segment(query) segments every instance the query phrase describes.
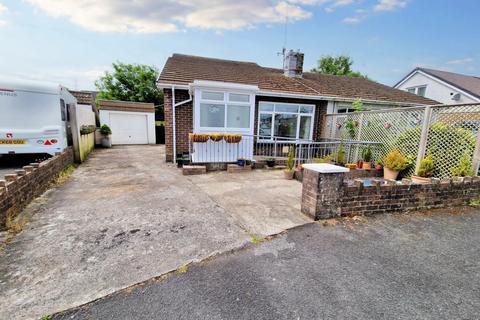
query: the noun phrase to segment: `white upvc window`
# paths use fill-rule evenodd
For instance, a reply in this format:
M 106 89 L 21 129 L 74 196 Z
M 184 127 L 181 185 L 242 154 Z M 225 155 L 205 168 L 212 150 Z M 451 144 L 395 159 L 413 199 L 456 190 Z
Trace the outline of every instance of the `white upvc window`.
M 422 86 L 411 87 L 406 89 L 409 93 L 412 93 L 420 96 L 425 97 L 426 91 L 426 85 L 422 85 Z
M 253 128 L 254 95 L 249 93 L 227 91 L 207 90 L 198 90 L 196 105 L 196 127 L 199 131 L 238 132 L 251 132 Z
M 305 104 L 279 103 L 275 102 L 259 102 L 258 133 L 259 138 L 266 140 L 272 140 L 274 137 L 301 140 L 312 140 L 313 133 L 315 105 Z

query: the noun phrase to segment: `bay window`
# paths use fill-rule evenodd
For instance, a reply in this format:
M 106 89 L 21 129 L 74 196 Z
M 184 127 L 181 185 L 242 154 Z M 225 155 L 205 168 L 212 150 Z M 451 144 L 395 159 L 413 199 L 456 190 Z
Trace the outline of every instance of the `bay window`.
M 243 131 L 251 129 L 251 123 L 252 98 L 250 94 L 215 91 L 204 91 L 200 91 L 199 108 L 199 125 L 200 129 L 209 130 L 230 131 L 234 131 L 238 130 Z
M 314 105 L 282 103 L 260 102 L 259 105 L 258 134 L 261 139 L 269 140 L 275 137 L 282 138 L 295 139 L 312 140 L 313 130 Z

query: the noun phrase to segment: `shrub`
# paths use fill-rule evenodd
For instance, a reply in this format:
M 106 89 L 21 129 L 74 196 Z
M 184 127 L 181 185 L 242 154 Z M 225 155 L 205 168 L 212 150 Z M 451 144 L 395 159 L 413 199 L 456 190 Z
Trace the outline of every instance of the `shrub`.
M 471 158 L 468 153 L 464 153 L 462 157 L 461 157 L 457 166 L 453 168 L 452 168 L 451 172 L 452 176 L 459 177 L 472 176 L 473 172 Z
M 336 161 L 340 164 L 345 164 L 346 161 L 345 160 L 346 153 L 344 141 L 342 139 L 341 141 L 336 154 Z
M 383 160 L 384 164 L 385 167 L 391 170 L 397 171 L 401 171 L 407 168 L 409 165 L 407 158 L 401 153 L 397 150 L 393 149 L 395 150 L 392 150 L 387 154 Z
M 432 155 L 429 155 L 422 160 L 421 159 L 420 165 L 417 171 L 417 176 L 428 178 L 433 176 L 435 167 L 434 162 L 431 156 Z
M 105 124 L 103 124 L 100 129 L 100 133 L 103 135 L 107 136 L 111 134 L 112 134 L 112 132 L 109 126 Z
M 473 155 L 475 144 L 475 134 L 470 130 L 451 126 L 444 123 L 437 123 L 430 126 L 427 143 L 426 150 L 436 164 L 434 175 L 443 177 L 450 176 L 453 165 L 458 164 L 463 154 Z M 405 155 L 416 158 L 420 140 L 421 130 L 420 126 L 407 130 L 400 134 L 394 143 L 395 148 Z M 439 163 L 447 165 L 438 165 Z
M 80 134 L 85 135 L 85 134 L 89 134 L 95 131 L 96 130 L 96 126 L 94 125 L 82 125 L 80 128 Z
M 312 159 L 314 163 L 330 163 L 334 160 L 334 156 L 330 154 L 320 158 L 314 158 Z

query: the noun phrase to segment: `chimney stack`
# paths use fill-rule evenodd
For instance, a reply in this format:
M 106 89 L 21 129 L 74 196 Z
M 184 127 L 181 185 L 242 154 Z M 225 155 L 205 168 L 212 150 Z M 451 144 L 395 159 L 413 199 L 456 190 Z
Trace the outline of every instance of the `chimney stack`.
M 284 65 L 284 75 L 288 77 L 292 77 L 301 78 L 303 73 L 303 66 L 304 54 L 299 51 L 296 52 L 292 50 L 289 50 L 286 54 L 284 60 L 285 58 Z

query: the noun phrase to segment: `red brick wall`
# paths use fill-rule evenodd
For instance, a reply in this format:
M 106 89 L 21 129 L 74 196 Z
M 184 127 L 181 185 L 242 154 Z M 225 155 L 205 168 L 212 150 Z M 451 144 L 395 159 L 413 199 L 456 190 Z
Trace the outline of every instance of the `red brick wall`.
M 323 118 L 327 111 L 327 101 L 310 100 L 302 99 L 297 99 L 277 97 L 257 96 L 255 103 L 255 111 L 254 134 L 256 135 L 258 131 L 258 119 L 259 111 L 258 106 L 260 101 L 271 102 L 296 103 L 303 104 L 315 104 L 315 117 L 314 122 L 313 133 L 312 137 L 314 141 L 320 140 L 322 125 L 324 120 Z
M 51 183 L 68 165 L 73 163 L 73 151 L 69 147 L 66 151 L 34 166 L 25 166 L 23 171 L 20 171 L 20 174 L 11 174 L 4 177 L 8 181 L 0 180 L 0 230 L 4 229 L 7 216 L 14 217 L 33 199 L 47 190 Z
M 188 142 L 188 134 L 193 131 L 193 101 L 176 107 L 176 152 L 177 154 L 189 151 Z M 164 101 L 165 123 L 165 137 L 166 159 L 168 161 L 173 161 L 173 127 L 172 123 L 173 119 L 172 106 L 172 89 L 164 89 Z M 175 89 L 175 102 L 178 103 L 188 99 L 189 95 L 187 90 L 181 90 Z

